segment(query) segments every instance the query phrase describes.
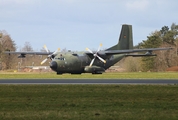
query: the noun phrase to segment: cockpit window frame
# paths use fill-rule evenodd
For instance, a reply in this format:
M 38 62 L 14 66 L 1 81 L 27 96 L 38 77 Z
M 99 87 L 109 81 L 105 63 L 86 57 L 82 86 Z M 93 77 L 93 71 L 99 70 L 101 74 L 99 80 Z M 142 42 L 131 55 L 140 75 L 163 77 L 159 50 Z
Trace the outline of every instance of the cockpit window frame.
M 65 61 L 66 59 L 63 57 L 56 57 L 55 60 Z

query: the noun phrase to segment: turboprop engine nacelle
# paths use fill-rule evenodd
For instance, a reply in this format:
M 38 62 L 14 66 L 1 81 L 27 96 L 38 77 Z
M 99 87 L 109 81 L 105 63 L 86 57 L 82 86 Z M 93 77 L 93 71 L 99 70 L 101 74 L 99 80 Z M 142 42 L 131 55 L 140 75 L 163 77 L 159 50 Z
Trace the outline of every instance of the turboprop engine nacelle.
M 106 70 L 104 68 L 96 66 L 86 66 L 85 69 L 84 69 L 86 73 L 97 73 L 104 72 Z

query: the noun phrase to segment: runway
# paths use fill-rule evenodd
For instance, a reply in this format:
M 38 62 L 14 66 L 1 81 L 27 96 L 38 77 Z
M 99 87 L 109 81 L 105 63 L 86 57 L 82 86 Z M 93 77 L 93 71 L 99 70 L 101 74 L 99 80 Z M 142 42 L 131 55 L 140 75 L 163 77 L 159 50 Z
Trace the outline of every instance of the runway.
M 0 84 L 178 84 L 178 79 L 0 79 Z

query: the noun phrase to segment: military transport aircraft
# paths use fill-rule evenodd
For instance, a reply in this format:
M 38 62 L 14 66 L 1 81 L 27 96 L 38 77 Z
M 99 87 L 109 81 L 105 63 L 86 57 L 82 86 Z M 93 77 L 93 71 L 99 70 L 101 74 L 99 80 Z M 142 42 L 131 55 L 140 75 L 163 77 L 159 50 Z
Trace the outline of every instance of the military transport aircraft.
M 46 59 L 41 62 L 41 64 L 45 63 L 48 59 L 51 59 L 50 66 L 51 69 L 59 74 L 67 73 L 76 74 L 86 73 L 99 74 L 103 73 L 104 71 L 119 61 L 123 58 L 127 56 L 132 56 L 136 57 L 143 56 L 156 56 L 156 54 L 152 54 L 152 51 L 161 50 L 168 50 L 172 48 L 155 48 L 137 49 L 133 49 L 133 48 L 132 25 L 123 24 L 122 27 L 119 40 L 117 44 L 105 50 L 100 50 L 100 49 L 102 45 L 100 45 L 97 51 L 93 51 L 88 48 L 86 48 L 87 52 L 59 52 L 59 49 L 54 52 L 50 52 L 47 48 L 48 47 L 44 46 L 46 52 L 17 52 L 7 51 L 4 53 L 13 54 L 21 54 L 17 57 L 21 58 L 25 58 L 26 54 L 44 55 L 48 55 Z M 147 52 L 144 54 L 131 54 L 129 53 L 134 53 L 136 52 Z

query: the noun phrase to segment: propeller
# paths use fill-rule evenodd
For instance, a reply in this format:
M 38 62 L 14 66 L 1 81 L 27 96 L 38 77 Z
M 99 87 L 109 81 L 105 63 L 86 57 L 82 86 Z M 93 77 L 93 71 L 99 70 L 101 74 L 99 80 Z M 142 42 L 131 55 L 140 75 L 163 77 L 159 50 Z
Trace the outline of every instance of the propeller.
M 46 59 L 44 59 L 41 63 L 41 65 L 45 63 L 48 59 L 48 58 L 52 59 L 53 54 L 54 56 L 59 50 L 60 52 L 60 48 L 59 47 L 56 51 L 51 54 L 48 55 Z M 43 46 L 47 53 L 49 53 L 49 51 L 47 47 L 46 46 L 45 44 L 44 46 Z
M 91 62 L 89 66 L 91 67 L 93 64 L 96 58 L 96 57 L 104 63 L 106 63 L 106 61 L 102 58 L 99 56 L 98 55 L 98 51 L 99 53 L 101 46 L 102 48 L 102 44 L 100 44 L 98 49 L 96 53 L 94 53 L 88 48 L 86 48 L 86 50 L 93 54 L 94 57 Z

